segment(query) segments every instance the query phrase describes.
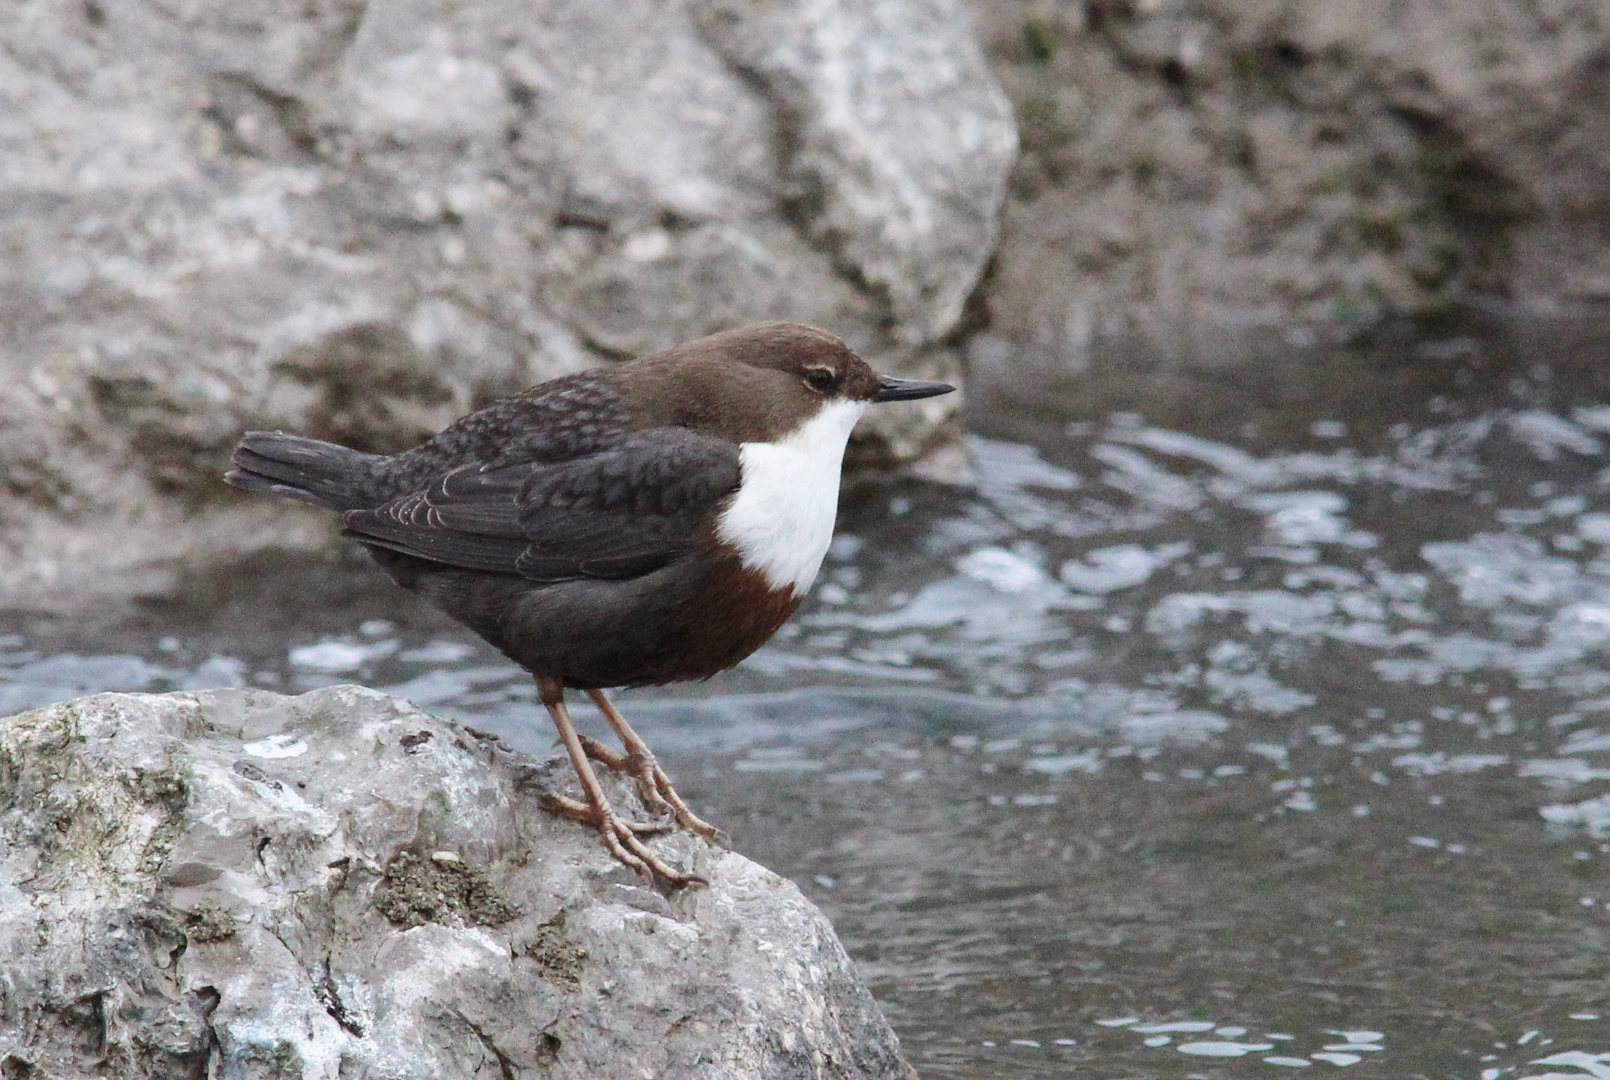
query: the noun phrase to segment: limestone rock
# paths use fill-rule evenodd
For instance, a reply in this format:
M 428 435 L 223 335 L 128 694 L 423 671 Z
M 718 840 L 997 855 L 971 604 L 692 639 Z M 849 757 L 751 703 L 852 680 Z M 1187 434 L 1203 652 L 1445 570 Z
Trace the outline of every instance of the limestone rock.
M 8 7 L 0 17 L 0 484 L 0 606 L 82 604 L 108 594 L 162 591 L 173 567 L 235 557 L 243 547 L 329 543 L 331 527 L 227 493 L 217 478 L 243 428 L 283 428 L 375 449 L 401 449 L 489 398 L 573 369 L 650 351 L 741 322 L 785 317 L 829 327 L 889 371 L 955 376 L 960 360 L 948 339 L 992 249 L 1016 136 L 1010 108 L 973 42 L 958 0 L 843 0 L 793 5 L 724 4 L 709 0 L 477 0 L 278 0 L 257 4 L 90 1 Z M 909 461 L 954 435 L 954 397 L 880 412 L 866 430 L 881 455 Z
M 1373 0 L 1317 5 L 1299 0 L 1093 0 L 1051 6 L 1038 0 L 972 0 L 981 37 L 1018 110 L 1023 144 L 988 298 L 993 333 L 1068 367 L 1101 354 L 1238 362 L 1253 350 L 1285 354 L 1294 346 L 1345 336 L 1386 316 L 1437 314 L 1466 304 L 1533 317 L 1606 311 L 1610 303 L 1610 8 L 1598 0 Z
M 254 691 L 95 696 L 0 720 L 0 1069 L 7 1077 L 448 1078 L 492 1077 L 911 1078 L 894 1038 L 824 919 L 789 882 L 684 833 L 650 841 L 674 864 L 694 867 L 711 882 L 666 896 L 644 887 L 606 856 L 589 830 L 538 809 L 537 794 L 566 773 L 373 691 L 337 686 L 292 698 Z M 619 785 L 613 797 L 639 810 Z

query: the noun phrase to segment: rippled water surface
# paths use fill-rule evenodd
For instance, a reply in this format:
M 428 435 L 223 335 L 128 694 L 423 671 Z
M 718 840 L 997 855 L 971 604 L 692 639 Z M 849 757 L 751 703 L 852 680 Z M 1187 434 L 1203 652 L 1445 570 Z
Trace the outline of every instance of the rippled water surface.
M 1241 1077 L 1309 1070 L 1389 1077 L 1610 1078 L 1610 352 L 1603 338 L 1544 345 L 1483 333 L 1399 343 L 1293 368 L 1048 376 L 986 349 L 973 386 L 973 487 L 865 483 L 848 493 L 839 535 L 813 600 L 769 647 L 712 684 L 622 699 L 696 807 L 728 828 L 738 848 L 796 879 L 831 916 L 925 1077 Z M 353 559 L 326 566 L 255 562 L 119 627 L 15 622 L 0 640 L 0 714 L 94 690 L 257 685 L 289 692 L 347 680 L 378 686 L 537 750 L 552 741 L 527 680 L 465 633 L 415 605 Z

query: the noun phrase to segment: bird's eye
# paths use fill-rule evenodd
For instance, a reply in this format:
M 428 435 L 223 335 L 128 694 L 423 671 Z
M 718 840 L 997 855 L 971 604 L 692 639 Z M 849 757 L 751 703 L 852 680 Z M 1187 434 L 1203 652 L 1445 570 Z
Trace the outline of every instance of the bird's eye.
M 835 382 L 835 376 L 831 370 L 824 368 L 815 368 L 807 371 L 805 375 L 806 384 L 812 390 L 819 393 L 825 393 L 832 388 Z

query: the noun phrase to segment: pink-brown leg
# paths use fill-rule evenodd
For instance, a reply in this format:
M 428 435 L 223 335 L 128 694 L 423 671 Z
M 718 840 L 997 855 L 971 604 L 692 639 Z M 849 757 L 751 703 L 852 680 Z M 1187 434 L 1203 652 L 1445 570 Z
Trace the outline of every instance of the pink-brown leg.
M 689 829 L 726 847 L 730 842 L 722 831 L 695 815 L 674 789 L 669 778 L 645 742 L 632 728 L 602 690 L 587 690 L 588 695 L 619 737 L 626 751 L 624 755 L 609 750 L 606 756 L 594 758 L 611 769 L 628 773 L 638 778 L 645 802 L 652 807 L 663 806 L 672 810 L 678 822 Z M 600 750 L 607 750 L 594 742 L 587 740 Z
M 541 792 L 538 797 L 546 808 L 561 815 L 586 824 L 595 824 L 596 815 L 588 803 L 555 792 Z M 674 823 L 644 822 L 624 819 L 617 816 L 617 822 L 636 836 L 656 835 L 671 832 L 675 827 Z M 583 742 L 590 741 L 583 735 Z
M 648 876 L 661 878 L 670 884 L 680 886 L 704 880 L 695 876 L 679 874 L 647 849 L 630 825 L 617 816 L 610 805 L 592 768 L 564 701 L 562 681 L 554 678 L 538 677 L 536 681 L 539 697 L 548 711 L 570 757 L 585 797 L 584 803 L 556 796 L 549 799 L 548 804 L 562 814 L 590 824 L 599 832 L 605 846 L 618 861 Z
M 580 740 L 589 759 L 614 771 L 626 773 L 640 779 L 637 766 L 630 754 L 613 748 L 591 737 L 582 735 Z M 644 786 L 640 793 L 646 806 L 652 811 L 671 809 L 654 787 Z

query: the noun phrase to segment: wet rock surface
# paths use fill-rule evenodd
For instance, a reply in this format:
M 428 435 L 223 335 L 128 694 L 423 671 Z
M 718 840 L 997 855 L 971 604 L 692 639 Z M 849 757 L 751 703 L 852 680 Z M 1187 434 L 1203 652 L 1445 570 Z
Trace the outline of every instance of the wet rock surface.
M 653 351 L 736 323 L 783 317 L 831 327 L 886 370 L 953 378 L 960 362 L 948 338 L 993 246 L 1016 134 L 1009 109 L 954 0 L 883 0 L 771 10 L 713 0 L 457 4 L 338 1 L 238 11 L 225 5 L 91 4 L 21 7 L 0 18 L 0 373 L 0 605 L 82 607 L 98 595 L 163 592 L 175 567 L 267 546 L 311 547 L 329 541 L 329 525 L 227 495 L 217 479 L 241 429 L 284 428 L 373 449 L 401 449 L 493 396 L 578 368 Z M 873 422 L 863 454 L 910 461 L 955 438 L 949 398 Z
M 1369 2 L 1344 5 L 1206 0 L 1093 0 L 1081 4 L 980 0 L 971 6 L 981 37 L 1017 109 L 1023 145 L 988 299 L 993 332 L 1075 365 L 1104 350 L 1231 359 L 1351 332 L 1390 313 L 1429 314 L 1468 300 L 1536 313 L 1605 305 L 1610 296 L 1604 225 L 1610 200 L 1606 8 L 1598 3 Z
M 588 831 L 537 808 L 550 766 L 377 693 L 343 685 L 292 698 L 256 691 L 98 696 L 22 714 L 0 723 L 0 1055 L 7 1076 L 458 1077 L 910 1077 L 894 1038 L 826 922 L 794 886 L 745 859 L 679 833 L 653 842 L 672 862 L 696 867 L 712 884 L 666 896 L 642 887 L 608 858 Z

